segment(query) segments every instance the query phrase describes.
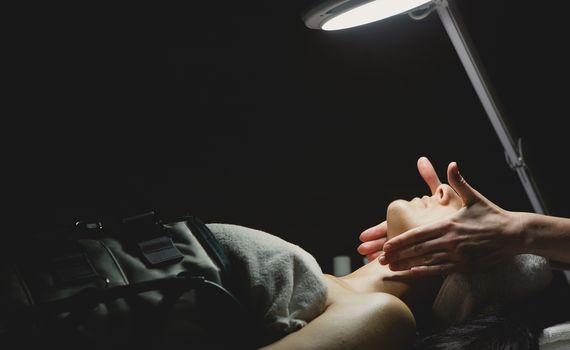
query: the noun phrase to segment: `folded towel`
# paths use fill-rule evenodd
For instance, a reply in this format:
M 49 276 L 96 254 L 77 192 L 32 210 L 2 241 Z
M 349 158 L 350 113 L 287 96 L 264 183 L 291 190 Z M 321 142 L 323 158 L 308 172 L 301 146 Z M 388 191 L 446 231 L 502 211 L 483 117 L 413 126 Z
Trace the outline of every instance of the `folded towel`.
M 479 273 L 456 273 L 448 275 L 444 281 L 433 304 L 434 318 L 442 325 L 448 325 L 460 322 L 495 304 L 504 304 L 519 300 L 548 286 L 552 279 L 552 272 L 547 259 L 534 255 L 522 254 L 506 259 L 491 270 Z
M 570 321 L 564 323 L 558 324 L 544 329 L 539 339 L 539 344 L 542 346 L 546 344 L 554 343 L 558 342 L 563 343 L 561 342 L 566 342 L 566 346 L 570 346 Z
M 327 289 L 321 268 L 312 255 L 301 248 L 278 237 L 262 231 L 231 224 L 207 224 L 209 228 L 222 246 L 232 265 L 232 272 L 238 281 L 238 289 L 237 293 L 261 322 L 268 338 L 277 338 L 299 329 L 324 311 L 327 295 Z

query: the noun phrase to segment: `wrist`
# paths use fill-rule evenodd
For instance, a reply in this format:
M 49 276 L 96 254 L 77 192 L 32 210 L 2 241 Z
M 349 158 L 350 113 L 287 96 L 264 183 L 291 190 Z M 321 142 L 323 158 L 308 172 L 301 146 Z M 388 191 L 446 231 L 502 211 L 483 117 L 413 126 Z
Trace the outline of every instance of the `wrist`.
M 523 212 L 511 212 L 513 219 L 515 223 L 516 231 L 516 245 L 518 254 L 529 254 L 533 253 L 531 248 L 534 246 L 533 242 L 534 238 L 530 229 L 529 230 L 531 217 L 529 213 Z

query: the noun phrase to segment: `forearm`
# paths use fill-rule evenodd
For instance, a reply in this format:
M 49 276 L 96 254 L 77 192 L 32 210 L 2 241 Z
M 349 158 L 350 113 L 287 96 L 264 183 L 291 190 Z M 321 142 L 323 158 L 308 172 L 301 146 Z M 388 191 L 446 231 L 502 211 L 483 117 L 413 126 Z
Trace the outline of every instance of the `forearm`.
M 570 264 L 570 219 L 566 218 L 550 216 L 532 213 L 518 213 L 520 218 L 522 229 L 521 233 L 523 252 L 542 256 L 554 261 L 563 263 Z

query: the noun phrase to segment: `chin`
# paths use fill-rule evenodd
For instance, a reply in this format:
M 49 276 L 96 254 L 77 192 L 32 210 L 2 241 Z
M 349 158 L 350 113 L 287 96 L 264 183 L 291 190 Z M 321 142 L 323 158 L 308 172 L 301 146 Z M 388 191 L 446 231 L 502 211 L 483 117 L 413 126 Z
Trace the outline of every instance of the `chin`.
M 405 200 L 395 200 L 388 205 L 386 218 L 387 224 L 387 238 L 389 239 L 411 228 L 415 227 L 412 219 L 413 215 L 412 214 L 413 210 L 409 202 Z

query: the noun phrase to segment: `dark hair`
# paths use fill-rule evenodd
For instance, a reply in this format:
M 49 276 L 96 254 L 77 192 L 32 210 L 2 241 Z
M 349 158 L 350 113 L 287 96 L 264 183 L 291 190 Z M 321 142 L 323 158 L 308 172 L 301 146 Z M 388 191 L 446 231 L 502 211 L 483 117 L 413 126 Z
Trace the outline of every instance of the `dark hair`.
M 555 272 L 553 280 L 549 287 L 524 299 L 508 305 L 497 305 L 493 307 L 493 311 L 483 312 L 461 323 L 444 328 L 427 330 L 419 333 L 418 337 L 412 346 L 412 350 L 500 350 L 539 350 L 539 338 L 543 329 L 552 325 L 570 320 L 570 302 L 568 298 L 570 287 L 562 272 Z

